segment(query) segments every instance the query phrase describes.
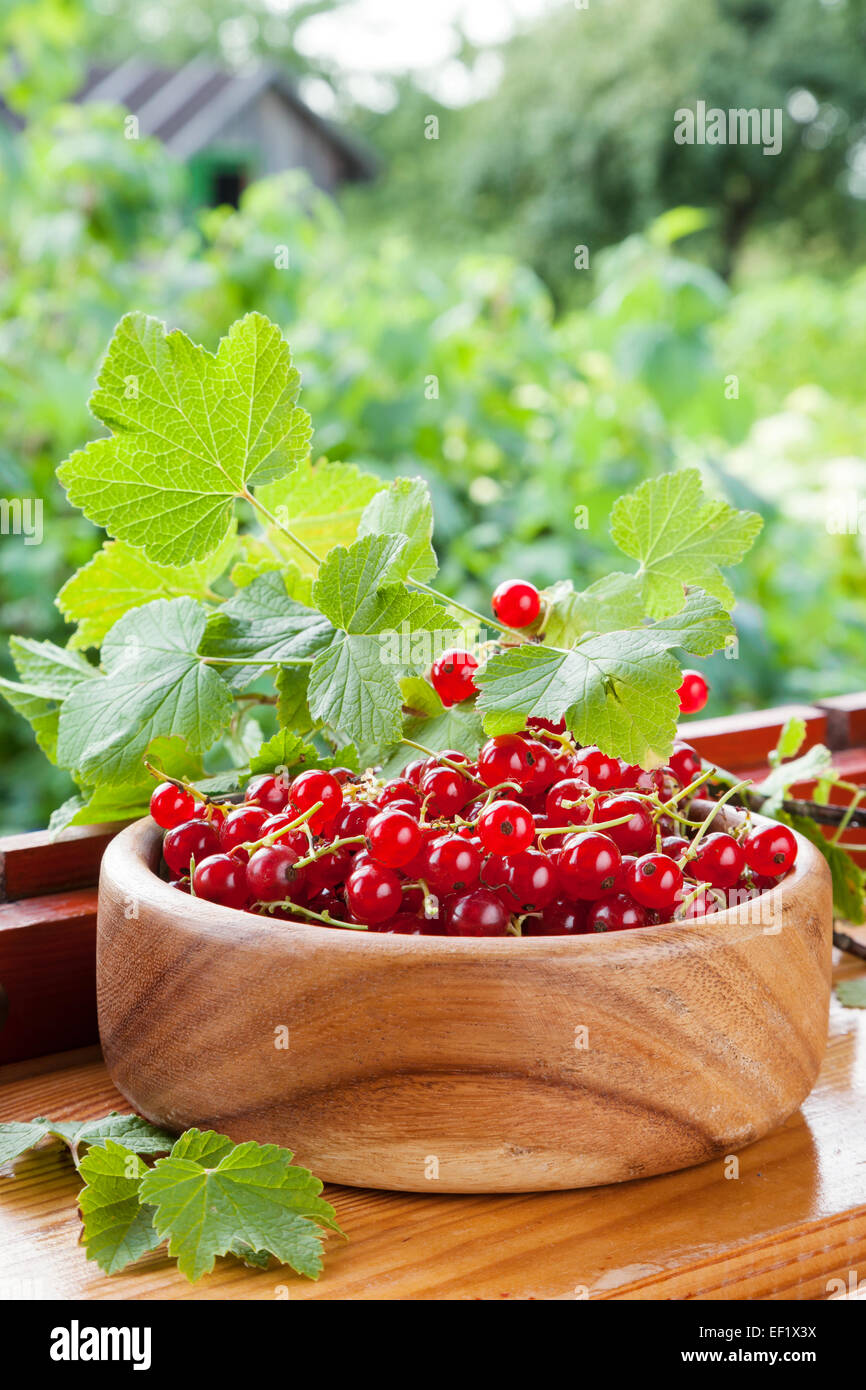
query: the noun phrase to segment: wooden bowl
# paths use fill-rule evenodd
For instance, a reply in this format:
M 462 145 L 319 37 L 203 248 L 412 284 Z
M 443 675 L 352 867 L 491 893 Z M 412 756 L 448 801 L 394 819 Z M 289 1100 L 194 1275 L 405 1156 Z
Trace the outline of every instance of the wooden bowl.
M 212 1127 L 235 1138 L 282 1143 L 324 1180 L 357 1186 L 435 1192 L 499 1192 L 592 1186 L 684 1168 L 740 1149 L 779 1125 L 796 1109 L 814 1084 L 824 1052 L 829 1001 L 832 925 L 830 876 L 825 859 L 801 836 L 797 865 L 782 884 L 750 905 L 688 923 L 582 937 L 475 939 L 382 935 L 302 923 L 274 922 L 181 895 L 157 876 L 161 833 L 150 819 L 124 829 L 110 844 L 102 861 L 98 922 L 99 1028 L 110 1075 L 138 1112 L 167 1128 Z

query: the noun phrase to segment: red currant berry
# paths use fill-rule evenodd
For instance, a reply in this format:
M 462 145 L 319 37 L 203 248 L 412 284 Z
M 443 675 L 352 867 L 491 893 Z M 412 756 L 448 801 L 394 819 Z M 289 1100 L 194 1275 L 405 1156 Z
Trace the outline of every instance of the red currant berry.
M 643 927 L 646 923 L 646 913 L 643 907 L 627 894 L 618 893 L 609 896 L 596 903 L 590 908 L 587 918 L 587 928 L 594 932 L 613 932 Z
M 522 925 L 522 934 L 528 936 L 567 935 L 587 934 L 587 918 L 589 903 L 580 901 L 576 902 L 559 897 L 555 899 L 544 908 L 540 918 L 527 918 Z
M 408 801 L 416 806 L 420 811 L 421 801 L 417 787 L 406 778 L 397 778 L 387 782 L 376 796 L 376 801 L 379 807 L 383 809 L 391 803 L 397 801 Z
M 509 913 L 495 893 L 483 888 L 478 888 L 470 892 L 458 894 L 446 900 L 444 916 L 446 935 L 486 937 L 505 935 L 509 920 Z
M 234 857 L 224 854 L 214 854 L 200 861 L 196 866 L 193 878 L 193 885 L 196 896 L 211 902 L 238 909 L 245 907 L 251 895 L 247 882 L 247 866 Z
M 425 848 L 423 856 L 423 867 L 420 875 L 437 895 L 465 891 L 477 885 L 481 869 L 481 855 L 474 844 L 460 836 L 448 834 L 432 839 Z
M 202 860 L 217 853 L 220 847 L 220 835 L 215 827 L 208 823 L 200 820 L 189 820 L 173 828 L 166 833 L 163 843 L 163 855 L 166 863 L 174 875 L 185 875 L 189 873 L 191 858 L 197 864 Z
M 610 791 L 618 786 L 620 775 L 620 763 L 618 759 L 607 756 L 594 746 L 589 746 L 578 751 L 572 759 L 573 775 L 584 780 L 597 790 Z
M 219 805 L 212 802 L 196 801 L 191 815 L 192 819 L 204 820 L 212 824 L 219 830 L 229 811 L 233 808 L 233 804 Z
M 671 908 L 683 883 L 683 875 L 677 863 L 666 855 L 658 854 L 646 854 L 637 859 L 628 872 L 627 892 L 644 907 L 664 911 Z
M 661 840 L 661 852 L 673 859 L 679 859 L 689 848 L 689 840 L 679 835 L 674 834 L 665 836 Z
M 771 825 L 749 833 L 744 843 L 745 856 L 750 867 L 756 874 L 770 878 L 776 878 L 788 872 L 795 862 L 797 854 L 797 846 L 795 836 L 789 828 L 781 825 Z
M 376 924 L 396 915 L 402 905 L 402 893 L 399 879 L 393 869 L 372 862 L 353 869 L 346 881 L 346 896 L 348 905 L 352 913 L 359 921 Z
M 429 924 L 422 918 L 407 912 L 402 912 L 376 925 L 377 932 L 384 934 L 426 935 L 439 933 L 431 931 Z
M 289 790 L 289 799 L 299 814 L 307 811 L 319 801 L 323 806 L 308 821 L 312 831 L 317 834 L 333 822 L 343 802 L 343 789 L 332 774 L 323 770 L 311 769 L 302 773 L 292 781 Z
M 545 804 L 547 816 L 551 825 L 583 825 L 588 823 L 591 817 L 591 808 L 586 799 L 591 793 L 591 788 L 587 782 L 577 778 L 568 778 L 555 783 L 548 791 Z
M 507 782 L 514 782 L 524 788 L 532 779 L 534 764 L 526 740 L 515 734 L 508 734 L 489 739 L 481 748 L 478 761 L 479 776 L 487 787 L 495 787 Z
M 558 894 L 558 880 L 554 866 L 547 855 L 537 850 L 529 849 L 512 857 L 509 863 L 508 887 L 521 911 L 539 911 L 547 906 Z
M 251 894 L 257 901 L 274 902 L 299 896 L 304 870 L 296 868 L 300 855 L 290 846 L 278 842 L 270 846 L 264 846 L 253 853 L 246 867 L 248 886 Z
M 540 593 L 530 582 L 519 580 L 507 580 L 499 584 L 492 596 L 491 603 L 492 611 L 499 621 L 508 627 L 518 629 L 528 626 L 536 620 L 540 611 Z
M 588 832 L 568 837 L 557 857 L 557 867 L 560 879 L 566 891 L 574 897 L 587 900 L 594 900 L 614 886 L 621 863 L 621 856 L 618 847 L 605 833 Z
M 724 833 L 715 833 L 707 836 L 700 841 L 689 871 L 696 880 L 708 882 L 712 887 L 723 888 L 732 887 L 738 880 L 745 866 L 746 860 L 744 850 L 733 837 Z
M 422 848 L 422 833 L 418 822 L 403 811 L 385 810 L 371 819 L 366 826 L 366 841 L 369 852 L 376 861 L 392 868 L 402 867 L 409 863 Z
M 423 798 L 427 800 L 428 809 L 433 816 L 442 817 L 452 816 L 459 812 L 473 795 L 472 786 L 466 777 L 451 768 L 434 766 L 424 773 L 419 789 Z
M 556 760 L 552 752 L 536 739 L 525 739 L 526 745 L 529 751 L 531 771 L 530 779 L 523 785 L 528 795 L 535 796 L 542 794 L 555 782 L 560 780 L 560 771 Z
M 527 728 L 535 732 L 542 734 L 564 734 L 566 727 L 564 719 L 553 721 L 547 719 L 543 717 L 532 717 L 527 720 Z
M 677 779 L 684 788 L 689 785 L 699 776 L 701 769 L 701 760 L 699 755 L 691 745 L 678 741 L 674 745 L 669 764 Z
M 704 676 L 698 671 L 690 669 L 684 669 L 682 673 L 682 683 L 678 690 L 680 713 L 689 714 L 697 713 L 705 707 L 708 698 L 709 688 Z
M 531 844 L 535 831 L 533 816 L 518 801 L 505 800 L 493 802 L 478 817 L 478 832 L 485 850 L 494 854 L 508 856 L 521 853 Z
M 273 815 L 284 810 L 289 800 L 289 788 L 285 778 L 269 774 L 255 777 L 248 783 L 245 794 L 246 804 L 257 804 Z
M 242 844 L 255 841 L 262 838 L 264 826 L 270 818 L 269 813 L 262 808 L 254 806 L 242 806 L 231 812 L 219 829 L 219 843 L 222 851 L 227 852 Z
M 352 846 L 342 845 L 335 848 L 328 848 L 302 869 L 305 891 L 309 894 L 332 888 L 343 882 L 354 866 L 355 858 L 352 853 Z
M 492 854 L 483 859 L 480 874 L 480 881 L 482 886 L 495 893 L 503 903 L 509 912 L 516 910 L 518 904 L 515 896 L 511 888 L 511 861 L 500 855 Z
M 444 704 L 449 705 L 462 702 L 478 693 L 473 677 L 479 664 L 476 658 L 467 651 L 459 649 L 450 649 L 435 660 L 431 668 L 430 680 Z
M 712 892 L 708 890 L 702 890 L 684 906 L 682 905 L 690 896 L 694 890 L 691 884 L 686 883 L 677 895 L 677 901 L 678 905 L 673 915 L 674 920 L 690 920 L 715 913 L 719 907 L 719 902 Z
M 155 788 L 150 799 L 150 813 L 155 822 L 163 829 L 172 829 L 194 817 L 196 801 L 190 792 L 166 781 Z
M 378 813 L 377 807 L 371 803 L 366 802 L 344 803 L 333 820 L 328 832 L 339 838 L 359 836 L 365 834 L 367 825 Z
M 640 855 L 650 850 L 655 841 L 655 830 L 652 817 L 645 803 L 637 798 L 626 795 L 599 798 L 595 806 L 593 819 L 598 822 L 610 821 L 627 815 L 631 818 L 622 824 L 608 827 L 605 832 L 617 845 L 622 853 Z
M 411 784 L 413 788 L 418 788 L 423 773 L 432 765 L 430 760 L 426 758 L 421 758 L 411 762 L 404 768 L 403 773 L 404 778 Z

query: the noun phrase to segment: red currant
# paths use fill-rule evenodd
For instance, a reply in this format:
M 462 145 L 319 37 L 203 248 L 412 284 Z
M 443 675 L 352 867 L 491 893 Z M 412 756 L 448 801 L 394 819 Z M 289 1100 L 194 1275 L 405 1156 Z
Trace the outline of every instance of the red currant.
M 403 811 L 385 810 L 371 819 L 366 826 L 366 843 L 371 854 L 376 861 L 392 868 L 402 867 L 409 863 L 422 848 L 422 833 L 418 822 Z
M 556 759 L 549 749 L 536 739 L 525 739 L 526 745 L 530 755 L 531 775 L 528 781 L 523 785 L 529 796 L 535 796 L 544 792 L 555 782 L 560 779 L 560 772 Z
M 643 854 L 651 848 L 655 839 L 655 830 L 652 817 L 645 803 L 637 798 L 625 795 L 598 798 L 592 818 L 598 822 L 610 821 L 627 815 L 631 818 L 622 824 L 610 827 L 605 831 L 623 853 Z
M 466 777 L 451 768 L 434 766 L 423 774 L 419 790 L 427 802 L 429 810 L 434 816 L 443 817 L 452 816 L 461 810 L 473 795 L 472 786 Z
M 266 902 L 280 901 L 297 896 L 300 890 L 304 871 L 296 868 L 300 856 L 291 846 L 277 842 L 270 846 L 264 846 L 253 853 L 246 868 L 248 885 L 251 894 L 256 900 Z
M 481 779 L 487 787 L 495 787 L 507 782 L 515 782 L 521 787 L 527 786 L 532 779 L 534 767 L 531 751 L 523 738 L 515 734 L 508 734 L 489 739 L 481 748 L 478 760 L 478 771 Z
M 593 932 L 612 932 L 643 927 L 646 923 L 646 913 L 643 907 L 627 894 L 618 893 L 609 896 L 596 903 L 590 908 L 587 918 L 587 927 Z
M 607 756 L 593 745 L 579 750 L 572 759 L 573 775 L 586 781 L 595 789 L 607 791 L 615 789 L 619 783 L 620 773 L 620 764 L 618 759 Z
M 193 885 L 196 896 L 211 902 L 238 909 L 245 907 L 250 897 L 246 866 L 236 858 L 225 854 L 214 854 L 200 861 L 196 866 L 193 878 Z
M 257 804 L 273 815 L 284 810 L 289 800 L 289 787 L 284 777 L 269 774 L 254 777 L 247 786 L 245 794 L 246 804 Z
M 712 892 L 707 890 L 701 890 L 683 907 L 682 903 L 689 898 L 694 890 L 690 884 L 685 884 L 676 897 L 679 904 L 673 914 L 674 920 L 689 920 L 715 913 L 719 907 L 718 901 Z
M 328 848 L 301 870 L 303 877 L 305 891 L 309 894 L 332 888 L 344 881 L 350 871 L 354 866 L 354 859 L 351 846 L 343 845 L 333 848 Z
M 350 910 L 359 921 L 375 924 L 395 916 L 401 907 L 402 899 L 400 880 L 391 868 L 371 862 L 353 869 L 346 881 L 346 898 Z
M 528 626 L 536 620 L 540 611 L 540 593 L 530 582 L 519 580 L 507 580 L 499 584 L 492 596 L 491 603 L 492 611 L 500 622 L 511 628 L 518 629 Z
M 666 855 L 649 853 L 639 857 L 630 868 L 627 879 L 627 892 L 644 907 L 664 911 L 671 908 L 683 883 L 683 875 L 677 863 Z
M 683 679 L 678 692 L 679 698 L 680 712 L 684 714 L 696 713 L 703 709 L 708 701 L 709 687 L 703 675 L 698 671 L 690 669 L 683 669 L 682 674 Z
M 336 837 L 351 837 L 365 834 L 367 825 L 378 813 L 377 807 L 371 803 L 366 802 L 344 803 L 338 811 L 329 830 Z
M 681 835 L 672 834 L 665 836 L 661 840 L 661 852 L 673 859 L 679 859 L 689 848 L 689 841 Z
M 423 856 L 423 866 L 420 875 L 435 893 L 440 894 L 465 891 L 473 887 L 478 881 L 481 869 L 481 855 L 473 843 L 458 835 L 446 834 L 431 840 L 425 848 Z
M 406 778 L 397 778 L 387 782 L 376 796 L 376 801 L 379 807 L 384 808 L 394 801 L 409 801 L 420 810 L 421 800 L 417 787 Z
M 556 898 L 545 907 L 540 918 L 527 918 L 522 925 L 522 933 L 527 936 L 570 935 L 586 934 L 588 930 L 587 923 L 588 903 L 580 901 L 576 902 L 561 898 Z
M 445 905 L 445 928 L 448 935 L 483 937 L 505 935 L 509 920 L 509 913 L 495 893 L 483 888 L 478 888 L 470 892 L 459 894 L 448 899 Z
M 200 820 L 189 820 L 173 828 L 166 833 L 163 843 L 163 855 L 166 863 L 174 875 L 188 875 L 191 858 L 197 864 L 202 860 L 217 853 L 220 847 L 220 835 L 215 827 L 208 823 Z
M 558 893 L 557 877 L 553 864 L 547 855 L 538 850 L 528 849 L 509 860 L 508 887 L 517 905 L 524 911 L 539 911 L 547 906 Z
M 439 933 L 438 925 L 434 926 L 426 920 L 407 912 L 402 912 L 376 925 L 377 932 L 384 934 L 428 935 Z
M 431 764 L 430 760 L 426 758 L 421 758 L 410 762 L 404 769 L 403 776 L 416 790 L 420 783 L 421 777 Z
M 196 804 L 196 800 L 190 792 L 166 781 L 155 788 L 150 799 L 150 813 L 157 825 L 166 830 L 171 829 L 193 818 Z
M 708 882 L 712 887 L 723 888 L 732 887 L 738 880 L 745 866 L 746 860 L 744 850 L 732 836 L 724 833 L 715 833 L 707 836 L 699 843 L 689 871 L 695 879 Z
M 343 789 L 332 774 L 323 770 L 311 769 L 302 773 L 292 781 L 289 790 L 289 796 L 291 803 L 299 813 L 304 813 L 318 802 L 322 802 L 322 807 L 309 820 L 310 829 L 315 833 L 319 833 L 333 822 L 343 802 Z
M 478 817 L 478 832 L 485 850 L 491 853 L 507 856 L 520 853 L 531 845 L 535 830 L 533 817 L 520 802 L 507 800 L 493 802 Z
M 221 850 L 228 852 L 240 845 L 262 838 L 264 826 L 270 818 L 269 813 L 261 807 L 242 806 L 231 812 L 221 826 L 219 832 L 219 842 Z
M 557 857 L 557 867 L 560 879 L 567 891 L 573 896 L 581 899 L 594 900 L 614 886 L 621 863 L 621 856 L 618 847 L 605 833 L 588 832 L 568 837 Z
M 434 688 L 444 704 L 449 705 L 462 702 L 478 693 L 473 677 L 479 664 L 476 658 L 469 652 L 461 649 L 449 649 L 432 663 L 430 678 Z
M 788 872 L 796 860 L 797 848 L 795 836 L 788 827 L 781 825 L 772 825 L 750 832 L 744 843 L 745 856 L 750 868 L 757 874 L 769 878 L 776 878 Z
M 592 790 L 587 782 L 577 778 L 568 778 L 555 783 L 548 791 L 545 804 L 547 816 L 551 825 L 582 825 L 588 823 L 591 817 L 591 808 L 586 798 L 590 796 Z
M 701 772 L 701 760 L 699 755 L 693 747 L 687 743 L 678 741 L 674 745 L 669 764 L 677 779 L 683 787 L 690 785 Z

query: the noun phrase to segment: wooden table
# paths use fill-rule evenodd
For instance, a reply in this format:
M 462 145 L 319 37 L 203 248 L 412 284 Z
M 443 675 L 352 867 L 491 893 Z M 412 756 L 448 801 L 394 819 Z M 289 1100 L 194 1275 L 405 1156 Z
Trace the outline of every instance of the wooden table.
M 822 1299 L 828 1297 L 828 1279 L 849 1280 L 852 1269 L 866 1281 L 866 1010 L 844 1009 L 834 998 L 827 1056 L 815 1091 L 783 1128 L 740 1154 L 740 1177 L 726 1178 L 722 1161 L 680 1173 L 603 1188 L 561 1193 L 491 1196 L 434 1196 L 333 1188 L 327 1192 L 349 1241 L 330 1240 L 324 1277 L 314 1284 L 280 1268 L 256 1272 L 225 1259 L 196 1285 L 189 1285 L 164 1255 L 157 1251 L 123 1274 L 105 1278 L 78 1244 L 77 1177 L 68 1159 L 56 1146 L 19 1159 L 14 1177 L 0 1177 L 0 1297 L 118 1299 L 505 1299 Z M 0 1067 L 0 1119 L 82 1118 L 128 1108 L 109 1082 L 96 1047 Z M 839 955 L 836 980 L 866 973 L 862 962 Z

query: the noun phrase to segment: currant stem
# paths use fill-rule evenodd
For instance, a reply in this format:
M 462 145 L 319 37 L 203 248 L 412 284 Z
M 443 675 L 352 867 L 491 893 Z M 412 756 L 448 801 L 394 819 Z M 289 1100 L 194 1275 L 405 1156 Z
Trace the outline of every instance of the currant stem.
M 600 832 L 626 823 L 632 819 L 632 815 L 626 815 L 618 818 L 596 823 L 590 822 L 575 826 L 544 827 L 536 832 L 536 837 L 540 839 L 553 834 L 565 834 L 595 832 Z
M 689 861 L 695 858 L 698 845 L 709 827 L 715 819 L 717 812 L 730 798 L 751 785 L 751 778 L 737 783 L 726 791 L 718 801 L 714 803 L 711 810 L 705 818 L 691 842 L 688 850 L 684 852 L 683 859 Z
M 489 627 L 497 630 L 516 640 L 520 644 L 524 643 L 527 639 L 517 631 L 506 626 L 494 618 L 486 617 L 464 604 L 417 580 L 411 579 L 407 581 L 415 588 L 427 594 L 447 606 L 455 608 L 471 617 L 483 627 Z
M 306 919 L 317 921 L 325 925 L 354 930 L 364 931 L 368 930 L 367 924 L 351 923 L 332 918 L 328 913 L 319 913 L 298 904 L 289 899 L 280 902 L 258 904 L 267 911 L 272 911 L 278 908 L 296 913 Z
M 321 564 L 321 560 L 311 548 L 276 518 L 259 499 L 254 496 L 247 488 L 243 488 L 241 494 L 247 502 L 255 508 L 271 525 L 281 532 L 311 560 L 317 567 Z
M 289 824 L 271 832 L 266 836 L 256 841 L 246 842 L 241 846 L 250 856 L 261 847 L 269 846 L 275 843 L 283 836 L 293 830 L 304 826 L 325 804 L 320 801 L 309 808 Z

